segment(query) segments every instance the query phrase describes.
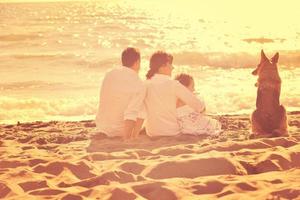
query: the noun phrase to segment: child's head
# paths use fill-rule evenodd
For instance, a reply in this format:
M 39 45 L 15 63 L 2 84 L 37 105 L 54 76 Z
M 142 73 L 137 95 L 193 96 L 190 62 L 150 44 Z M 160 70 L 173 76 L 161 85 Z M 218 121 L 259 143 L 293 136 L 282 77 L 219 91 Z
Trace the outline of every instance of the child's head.
M 176 80 L 177 80 L 183 85 L 189 89 L 190 91 L 194 92 L 194 82 L 193 77 L 187 74 L 182 73 L 182 74 L 177 75 L 175 79 Z

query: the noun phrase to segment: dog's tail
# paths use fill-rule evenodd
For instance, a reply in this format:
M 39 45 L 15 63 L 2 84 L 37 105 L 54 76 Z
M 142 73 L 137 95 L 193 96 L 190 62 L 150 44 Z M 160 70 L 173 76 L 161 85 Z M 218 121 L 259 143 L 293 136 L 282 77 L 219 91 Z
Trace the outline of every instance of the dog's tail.
M 276 129 L 272 131 L 272 135 L 277 137 L 281 135 L 282 135 L 281 130 L 280 129 Z
M 278 117 L 278 121 L 275 123 L 279 125 L 272 131 L 272 132 L 274 136 L 280 137 L 284 137 L 289 136 L 287 127 L 288 127 L 287 121 L 286 110 L 284 106 L 282 105 L 280 105 L 279 108 L 278 115 L 279 113 Z
M 276 137 L 285 137 L 289 136 L 288 133 L 283 130 L 279 129 L 276 129 L 272 131 L 272 135 Z

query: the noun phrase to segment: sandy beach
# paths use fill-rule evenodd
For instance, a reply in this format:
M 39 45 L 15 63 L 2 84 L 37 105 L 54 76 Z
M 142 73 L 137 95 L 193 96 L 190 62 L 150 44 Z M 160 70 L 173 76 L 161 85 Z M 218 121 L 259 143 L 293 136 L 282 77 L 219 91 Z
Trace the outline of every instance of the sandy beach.
M 103 135 L 99 135 L 91 141 L 90 137 L 96 133 L 94 121 L 66 122 L 46 122 L 20 123 L 16 125 L 0 125 L 0 199 L 67 199 L 71 200 L 82 199 L 119 199 L 123 200 L 136 199 L 163 199 L 167 200 L 180 199 L 300 199 L 300 112 L 290 112 L 289 117 L 289 125 L 290 137 L 255 139 L 249 141 L 249 115 L 230 115 L 214 117 L 220 120 L 225 131 L 217 138 L 183 135 L 170 138 L 150 138 L 143 134 L 138 139 L 128 142 L 124 142 L 118 138 L 108 138 Z

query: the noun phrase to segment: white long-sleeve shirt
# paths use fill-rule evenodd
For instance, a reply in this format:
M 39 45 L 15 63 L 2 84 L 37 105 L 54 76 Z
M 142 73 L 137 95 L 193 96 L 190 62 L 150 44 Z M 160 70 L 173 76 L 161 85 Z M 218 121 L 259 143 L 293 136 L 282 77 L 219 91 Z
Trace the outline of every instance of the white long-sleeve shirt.
M 199 99 L 190 91 L 179 82 L 166 75 L 156 74 L 151 79 L 146 81 L 147 94 L 145 98 L 146 124 L 146 131 L 149 136 L 169 136 L 176 135 L 180 133 L 180 128 L 177 120 L 176 103 L 178 98 L 195 110 L 201 112 L 205 109 L 205 105 L 203 101 Z
M 141 109 L 145 95 L 145 88 L 143 83 L 136 72 L 130 68 L 122 66 L 117 68 L 113 69 L 106 74 L 103 80 L 102 85 L 100 92 L 100 98 L 98 111 L 96 117 L 96 121 L 97 129 L 101 132 L 105 133 L 109 136 L 123 136 L 124 132 L 124 120 L 136 120 Z

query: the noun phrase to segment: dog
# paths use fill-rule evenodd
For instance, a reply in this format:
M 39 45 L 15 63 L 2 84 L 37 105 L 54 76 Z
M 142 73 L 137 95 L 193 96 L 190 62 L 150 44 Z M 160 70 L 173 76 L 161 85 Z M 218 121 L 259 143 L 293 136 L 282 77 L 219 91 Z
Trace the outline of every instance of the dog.
M 250 138 L 271 137 L 288 136 L 288 131 L 287 118 L 286 111 L 284 106 L 280 104 L 281 80 L 278 70 L 277 63 L 279 58 L 279 54 L 278 52 L 269 60 L 266 56 L 263 50 L 261 50 L 261 58 L 260 62 L 257 67 L 251 74 L 259 76 L 255 85 L 257 87 L 256 110 L 252 113 L 251 118 L 251 123 L 252 135 L 250 135 Z

